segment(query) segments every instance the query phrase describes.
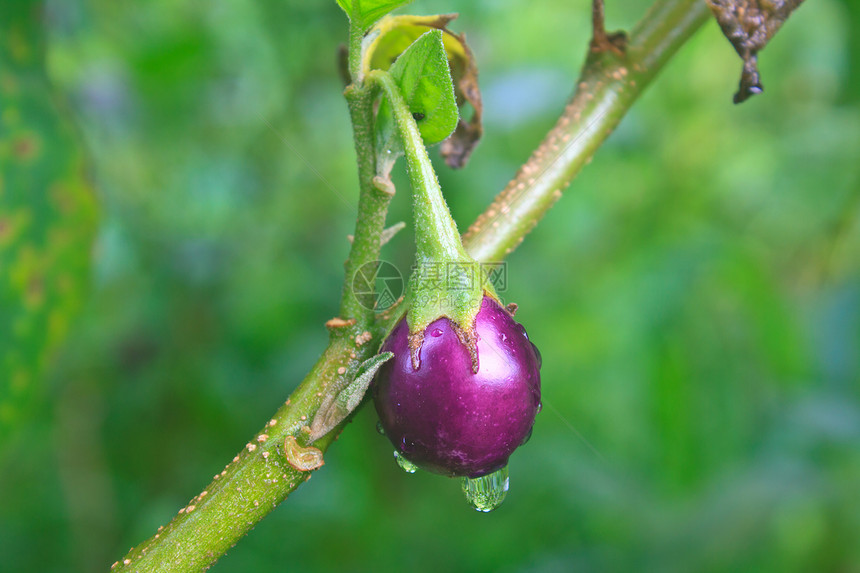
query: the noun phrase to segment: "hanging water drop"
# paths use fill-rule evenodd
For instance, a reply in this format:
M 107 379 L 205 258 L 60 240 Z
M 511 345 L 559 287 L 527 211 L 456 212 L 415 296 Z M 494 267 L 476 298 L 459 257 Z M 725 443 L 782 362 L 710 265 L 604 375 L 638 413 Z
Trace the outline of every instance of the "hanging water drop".
M 541 368 L 542 364 L 542 357 L 541 353 L 537 347 L 534 343 L 530 343 L 534 351 L 537 361 L 538 368 Z
M 505 498 L 509 487 L 508 467 L 506 466 L 497 471 L 477 478 L 463 478 L 462 488 L 468 502 L 478 511 L 489 512 L 499 507 Z
M 533 427 L 531 428 L 530 428 L 527 434 L 524 438 L 520 445 L 524 445 L 531 439 L 533 431 Z
M 397 451 L 394 451 L 394 456 L 397 463 L 406 473 L 412 474 L 416 472 L 418 468 L 417 466 L 398 453 Z
M 377 421 L 376 424 L 376 430 L 379 434 L 384 436 L 385 435 L 385 431 L 381 421 Z

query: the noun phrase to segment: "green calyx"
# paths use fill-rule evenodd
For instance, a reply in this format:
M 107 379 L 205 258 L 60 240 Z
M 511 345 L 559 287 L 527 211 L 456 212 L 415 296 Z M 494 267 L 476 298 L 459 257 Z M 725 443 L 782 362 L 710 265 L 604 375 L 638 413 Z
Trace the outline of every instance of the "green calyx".
M 416 262 L 408 284 L 404 307 L 409 327 L 413 368 L 420 368 L 419 353 L 426 328 L 437 319 L 445 317 L 450 320 L 461 341 L 471 352 L 473 369 L 477 370 L 477 338 L 474 331 L 474 323 L 485 294 L 497 298 L 482 266 L 465 252 L 455 223 L 449 211 L 425 147 L 422 132 L 438 134 L 440 127 L 450 135 L 457 123 L 457 110 L 451 78 L 440 32 L 431 31 L 418 38 L 398 59 L 389 72 L 373 69 L 366 78 L 380 87 L 384 97 L 377 123 L 380 133 L 378 139 L 388 150 L 405 155 L 413 194 L 413 205 L 416 245 Z M 418 125 L 432 118 L 435 125 Z

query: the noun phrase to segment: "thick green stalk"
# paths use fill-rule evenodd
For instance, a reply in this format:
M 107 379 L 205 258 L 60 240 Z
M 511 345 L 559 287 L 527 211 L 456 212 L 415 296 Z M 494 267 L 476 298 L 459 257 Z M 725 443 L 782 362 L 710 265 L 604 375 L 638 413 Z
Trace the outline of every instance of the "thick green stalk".
M 463 247 L 456 225 L 451 215 L 416 122 L 397 84 L 388 72 L 375 70 L 368 74 L 368 80 L 379 84 L 391 107 L 406 159 L 413 197 L 413 215 L 416 244 L 416 265 L 410 278 L 404 306 L 407 310 L 413 366 L 417 369 L 420 365 L 419 351 L 426 327 L 441 316 L 449 318 L 472 355 L 474 368 L 477 369 L 477 339 L 473 331 L 473 323 L 483 301 L 485 283 L 481 271 Z M 492 286 L 486 285 L 487 290 L 492 291 Z
M 367 78 L 379 84 L 390 102 L 396 124 L 400 133 L 406 159 L 413 195 L 414 230 L 416 239 L 416 257 L 419 263 L 426 261 L 460 261 L 469 260 L 461 244 L 459 233 L 442 194 L 441 188 L 416 123 L 399 89 L 391 75 L 384 71 L 374 69 Z
M 363 265 L 372 263 L 378 259 L 388 206 L 393 196 L 393 187 L 375 184 L 376 164 L 374 141 L 374 129 L 373 104 L 375 89 L 370 86 L 353 84 L 346 89 L 345 94 L 349 107 L 353 128 L 358 170 L 360 192 L 356 224 L 351 250 L 345 265 L 345 279 L 341 298 L 340 317 L 347 320 L 356 319 L 355 334 L 362 332 L 373 324 L 374 310 L 362 305 L 356 296 L 352 286 L 352 280 L 356 273 Z
M 309 476 L 310 472 L 299 472 L 286 464 L 281 447 L 286 436 L 303 434 L 302 427 L 310 424 L 325 394 L 353 375 L 359 364 L 376 352 L 381 330 L 360 328 L 373 315 L 349 297 L 353 269 L 376 258 L 388 197 L 373 185 L 372 116 L 371 109 L 373 94 L 361 90 L 347 95 L 354 124 L 361 193 L 355 239 L 347 266 L 341 316 L 356 319 L 356 323 L 342 319 L 329 323 L 333 333 L 329 346 L 300 386 L 227 467 L 164 528 L 131 551 L 115 565 L 115 570 L 177 572 L 200 571 L 213 563 Z M 499 261 L 516 246 L 555 201 L 568 181 L 589 159 L 601 142 L 606 138 L 646 84 L 708 16 L 702 0 L 658 0 L 632 34 L 626 56 L 621 59 L 603 53 L 588 60 L 576 93 L 556 126 L 515 178 L 463 237 L 468 251 L 478 260 Z M 324 452 L 337 433 L 337 429 L 313 444 Z
M 365 31 L 357 26 L 351 25 L 349 29 L 348 60 L 348 67 L 351 79 L 353 84 L 359 84 L 363 82 L 361 62 L 360 53 L 361 55 L 361 45 Z
M 163 572 L 182 572 L 201 571 L 212 564 L 302 483 L 310 478 L 312 471 L 298 471 L 288 464 L 283 453 L 284 438 L 303 434 L 301 428 L 307 426 L 318 408 L 327 387 L 337 383 L 337 370 L 350 362 L 350 353 L 356 353 L 355 343 L 343 338 L 331 344 L 299 387 L 263 427 L 204 489 L 181 508 L 173 520 L 131 551 L 111 569 L 118 571 Z M 335 431 L 313 444 L 323 452 L 334 439 Z M 363 356 L 370 356 L 373 351 L 357 349 Z
M 376 171 L 376 160 L 373 105 L 376 94 L 376 87 L 365 81 L 361 74 L 361 45 L 364 29 L 354 23 L 360 10 L 358 0 L 353 5 L 353 13 L 349 30 L 348 64 L 352 80 L 344 94 L 348 104 L 353 131 L 357 161 L 360 193 L 356 225 L 350 254 L 345 264 L 345 278 L 341 297 L 340 317 L 348 321 L 355 319 L 356 323 L 350 330 L 352 336 L 360 334 L 373 325 L 374 311 L 360 303 L 352 287 L 354 274 L 364 265 L 373 263 L 378 259 L 388 208 L 394 193 L 394 186 L 375 183 Z
M 480 261 L 500 261 L 513 251 L 562 194 L 572 178 L 588 163 L 595 152 L 620 122 L 632 104 L 659 71 L 678 49 L 710 16 L 704 0 L 665 0 L 656 2 L 630 34 L 625 53 L 619 56 L 610 51 L 590 54 L 582 71 L 576 91 L 556 124 L 514 178 L 469 228 L 462 238 L 469 255 Z

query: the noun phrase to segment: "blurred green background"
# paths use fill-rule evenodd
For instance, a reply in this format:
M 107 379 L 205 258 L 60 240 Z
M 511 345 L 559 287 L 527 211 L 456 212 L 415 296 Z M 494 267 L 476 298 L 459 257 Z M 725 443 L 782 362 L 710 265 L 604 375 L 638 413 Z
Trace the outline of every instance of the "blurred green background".
M 739 107 L 731 104 L 742 64 L 712 21 L 672 61 L 550 214 L 509 259 L 507 300 L 520 303 L 519 318 L 543 353 L 543 408 L 530 442 L 510 460 L 511 490 L 502 508 L 486 516 L 468 508 L 454 479 L 400 472 L 369 408 L 364 408 L 326 456 L 326 465 L 212 569 L 219 572 L 278 571 L 860 571 L 860 89 L 860 6 L 853 0 L 818 0 L 804 4 L 759 58 L 766 92 Z M 39 399 L 0 450 L 0 569 L 7 571 L 101 571 L 167 521 L 223 467 L 296 386 L 326 344 L 325 320 L 336 315 L 357 196 L 351 133 L 334 55 L 347 36 L 345 17 L 333 1 L 51 0 L 48 6 L 48 73 L 82 135 L 101 210 L 88 301 L 43 382 Z M 557 117 L 571 90 L 589 40 L 589 4 L 584 0 L 484 0 L 473 2 L 414 2 L 410 13 L 461 12 L 454 29 L 466 32 L 480 66 L 486 113 L 486 136 L 463 172 L 439 171 L 444 191 L 463 230 L 512 176 Z M 646 2 L 609 0 L 608 28 L 630 27 L 643 13 Z M 412 255 L 411 235 L 405 231 L 387 248 L 383 257 L 408 270 Z M 400 171 L 390 222 L 411 219 L 406 180 Z

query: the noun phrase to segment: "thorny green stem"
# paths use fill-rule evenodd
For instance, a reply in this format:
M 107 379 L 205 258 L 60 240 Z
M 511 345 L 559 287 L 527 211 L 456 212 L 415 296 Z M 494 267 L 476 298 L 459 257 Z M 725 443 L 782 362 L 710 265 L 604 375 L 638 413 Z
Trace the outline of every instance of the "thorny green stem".
M 443 196 L 440 185 L 415 121 L 399 89 L 389 72 L 374 69 L 367 77 L 381 86 L 390 102 L 397 126 L 400 132 L 412 187 L 415 206 L 414 211 L 414 229 L 416 241 L 416 257 L 419 264 L 424 260 L 447 261 L 461 261 L 468 258 L 462 246 L 459 233 Z
M 321 398 L 317 395 L 336 382 L 338 368 L 349 362 L 349 354 L 354 351 L 354 344 L 344 337 L 331 343 L 303 382 L 263 427 L 201 493 L 191 499 L 167 525 L 157 531 L 154 536 L 134 548 L 111 569 L 116 571 L 179 572 L 202 571 L 212 564 L 283 500 L 299 485 L 310 478 L 312 472 L 301 472 L 288 465 L 283 454 L 284 439 L 289 435 L 302 435 L 301 428 L 310 423 L 310 415 L 318 409 Z M 324 451 L 335 437 L 334 431 L 316 442 L 314 446 Z
M 513 251 L 562 194 L 563 190 L 615 128 L 638 96 L 676 51 L 709 17 L 708 8 L 703 0 L 662 0 L 656 2 L 631 33 L 623 56 L 610 51 L 590 53 L 583 68 L 576 91 L 558 121 L 514 178 L 465 233 L 463 242 L 469 254 L 479 261 L 500 261 Z
M 375 70 L 368 74 L 368 79 L 380 85 L 391 106 L 405 154 L 412 189 L 414 226 L 416 243 L 416 266 L 410 278 L 406 294 L 407 319 L 409 327 L 409 344 L 414 369 L 420 366 L 420 349 L 426 327 L 441 316 L 449 317 L 459 337 L 471 354 L 473 367 L 477 373 L 478 365 L 476 339 L 473 329 L 473 323 L 483 301 L 484 284 L 475 282 L 474 260 L 465 252 L 457 228 L 442 194 L 441 188 L 415 120 L 399 88 L 391 75 L 387 71 Z M 444 264 L 446 280 L 438 285 L 438 274 L 432 269 Z
M 355 238 L 347 266 L 340 320 L 330 324 L 333 334 L 329 345 L 300 386 L 223 471 L 167 524 L 114 565 L 113 570 L 176 572 L 201 571 L 212 564 L 311 475 L 291 468 L 283 456 L 283 440 L 289 435 L 302 437 L 326 393 L 334 391 L 354 375 L 358 365 L 376 352 L 382 330 L 367 327 L 374 315 L 359 305 L 348 291 L 353 277 L 350 271 L 378 257 L 379 237 L 390 197 L 374 187 L 372 102 L 374 93 L 358 84 L 346 93 L 354 126 L 361 194 Z M 606 138 L 648 82 L 707 17 L 707 8 L 702 0 L 658 0 L 631 34 L 625 56 L 604 53 L 588 56 L 577 91 L 554 128 L 508 186 L 470 228 L 463 239 L 468 252 L 478 260 L 497 261 L 513 250 L 558 198 L 562 190 Z M 337 434 L 339 428 L 312 444 L 324 452 Z
M 357 159 L 360 195 L 354 235 L 350 254 L 345 264 L 345 277 L 341 299 L 340 316 L 347 320 L 356 320 L 353 336 L 363 332 L 373 324 L 374 312 L 359 303 L 352 286 L 353 278 L 361 266 L 376 261 L 379 255 L 388 207 L 393 196 L 393 186 L 373 184 L 376 173 L 376 160 L 373 105 L 376 93 L 375 86 L 365 83 L 361 73 L 361 43 L 364 29 L 351 23 L 349 27 L 349 42 L 348 61 L 352 82 L 344 94 L 349 107 Z M 360 3 L 356 1 L 353 6 L 354 16 L 350 21 L 355 22 Z
M 350 23 L 348 36 L 349 40 L 348 49 L 348 67 L 352 84 L 359 85 L 363 83 L 361 60 L 361 46 L 364 35 L 366 31 L 366 27 L 356 24 L 361 21 L 360 15 L 361 13 L 360 0 L 355 0 L 352 4 L 352 12 L 349 16 Z
M 353 84 L 346 89 L 345 96 L 349 105 L 350 116 L 352 121 L 357 160 L 360 192 L 355 231 L 350 254 L 345 264 L 345 279 L 342 291 L 340 316 L 347 320 L 356 319 L 358 334 L 371 326 L 373 321 L 373 310 L 361 305 L 352 287 L 352 279 L 361 266 L 377 260 L 379 255 L 388 207 L 393 195 L 385 186 L 375 185 L 376 165 L 374 141 L 373 104 L 375 89 L 371 86 Z

